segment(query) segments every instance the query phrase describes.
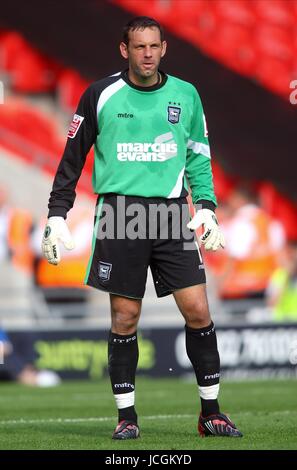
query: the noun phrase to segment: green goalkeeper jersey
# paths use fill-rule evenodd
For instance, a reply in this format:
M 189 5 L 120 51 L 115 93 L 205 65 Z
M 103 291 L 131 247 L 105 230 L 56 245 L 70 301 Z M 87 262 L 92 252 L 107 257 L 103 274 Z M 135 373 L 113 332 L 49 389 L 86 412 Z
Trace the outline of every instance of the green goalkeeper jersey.
M 49 203 L 49 216 L 56 215 L 66 216 L 67 212 L 73 205 L 75 197 L 75 188 L 90 148 L 94 144 L 95 156 L 93 174 L 93 189 L 96 194 L 114 193 L 124 195 L 151 197 L 178 198 L 187 195 L 188 183 L 191 189 L 193 202 L 214 208 L 216 204 L 213 185 L 209 146 L 206 123 L 200 98 L 196 88 L 191 84 L 172 76 L 163 74 L 161 83 L 151 87 L 138 87 L 128 79 L 127 72 L 121 72 L 94 83 L 83 94 L 69 129 L 66 147 L 56 174 Z

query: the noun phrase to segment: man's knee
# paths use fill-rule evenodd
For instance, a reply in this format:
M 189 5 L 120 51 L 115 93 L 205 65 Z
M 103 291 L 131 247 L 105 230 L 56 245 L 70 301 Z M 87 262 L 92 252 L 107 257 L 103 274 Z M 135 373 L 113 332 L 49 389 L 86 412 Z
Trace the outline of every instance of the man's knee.
M 188 326 L 192 328 L 201 328 L 209 325 L 211 321 L 206 292 L 205 286 L 195 286 L 178 291 L 174 295 L 178 306 L 181 312 L 185 319 Z
M 111 304 L 112 326 L 112 332 L 119 334 L 130 334 L 135 332 L 139 318 L 141 309 L 141 301 L 127 299 L 121 297 L 111 296 Z
M 188 325 L 193 328 L 199 328 L 206 325 L 205 323 L 209 324 L 211 320 L 210 319 L 210 315 L 208 306 L 207 302 L 202 299 L 188 299 L 190 300 L 184 303 L 183 310 L 183 314 L 185 318 Z

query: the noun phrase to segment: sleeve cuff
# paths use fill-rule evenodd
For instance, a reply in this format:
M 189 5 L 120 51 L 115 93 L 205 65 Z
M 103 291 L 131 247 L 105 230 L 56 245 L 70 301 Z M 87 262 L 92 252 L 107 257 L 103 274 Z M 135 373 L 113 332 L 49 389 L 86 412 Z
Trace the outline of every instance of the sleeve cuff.
M 215 212 L 216 206 L 212 201 L 208 200 L 204 200 L 204 199 L 196 201 L 195 206 L 197 210 L 197 205 L 199 205 L 199 208 L 213 210 L 211 211 Z
M 65 220 L 67 217 L 67 209 L 62 207 L 56 206 L 58 207 L 51 207 L 49 210 L 48 214 L 48 218 L 53 217 L 51 216 L 56 216 L 63 217 Z

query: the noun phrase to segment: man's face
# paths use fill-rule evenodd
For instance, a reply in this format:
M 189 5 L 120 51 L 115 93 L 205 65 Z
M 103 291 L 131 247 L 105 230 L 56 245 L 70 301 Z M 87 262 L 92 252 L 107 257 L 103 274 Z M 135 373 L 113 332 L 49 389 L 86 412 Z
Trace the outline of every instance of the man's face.
M 129 67 L 134 74 L 144 79 L 153 76 L 157 71 L 161 58 L 165 55 L 166 49 L 166 41 L 161 42 L 159 29 L 155 27 L 146 27 L 148 28 L 135 30 L 129 32 L 129 42 L 128 47 L 123 41 L 120 45 L 121 53 L 123 57 L 129 60 Z

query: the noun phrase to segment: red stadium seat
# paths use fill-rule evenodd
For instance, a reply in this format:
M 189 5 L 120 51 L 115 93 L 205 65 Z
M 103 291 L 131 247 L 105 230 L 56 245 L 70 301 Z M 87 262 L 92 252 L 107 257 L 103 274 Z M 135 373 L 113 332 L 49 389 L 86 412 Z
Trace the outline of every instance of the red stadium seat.
M 10 72 L 14 69 L 14 65 L 17 57 L 23 53 L 23 51 L 27 49 L 27 43 L 19 33 L 12 31 L 1 34 L 0 45 L 0 67 L 3 71 Z
M 186 0 L 188 1 L 175 2 L 172 8 L 174 13 L 170 15 L 170 21 L 175 21 L 175 25 L 179 28 L 189 25 L 193 25 L 197 27 L 199 20 L 209 9 L 206 0 Z M 175 20 L 178 18 L 178 22 Z
M 252 45 L 252 36 L 250 28 L 245 28 L 233 23 L 227 22 L 220 27 L 220 28 L 217 32 L 215 41 L 217 49 L 215 53 L 216 57 L 225 64 L 231 67 L 240 73 L 249 75 L 253 73 L 256 65 L 256 57 L 254 49 Z
M 31 46 L 19 33 L 13 32 L 4 32 L 0 37 L 0 68 L 5 71 L 10 75 L 11 85 L 15 91 L 28 93 L 45 92 L 52 91 L 55 87 L 60 68 L 56 63 L 47 58 Z
M 296 25 L 297 19 L 297 0 L 291 0 L 290 3 L 291 14 L 293 15 L 293 19 Z
M 76 71 L 69 69 L 65 69 L 61 75 L 59 79 L 57 88 L 58 96 L 59 103 L 63 109 L 67 111 L 72 113 L 76 108 L 78 104 L 80 97 L 87 87 L 89 83 L 80 76 Z
M 293 55 L 292 36 L 289 31 L 279 27 L 275 26 L 259 25 L 255 34 L 255 44 L 259 57 L 267 56 L 276 58 L 285 61 L 290 61 Z
M 248 1 L 244 0 L 216 0 L 213 2 L 213 7 L 216 11 L 218 15 L 222 18 L 222 26 L 225 21 L 235 23 L 244 27 L 252 27 L 255 22 L 255 14 Z
M 12 85 L 15 91 L 29 93 L 39 93 L 50 92 L 55 89 L 60 68 L 54 63 L 32 48 L 26 48 L 22 53 L 17 56 L 14 63 Z
M 28 162 L 54 175 L 65 146 L 65 136 L 61 138 L 58 131 L 59 129 L 53 116 L 44 114 L 21 99 L 14 99 L 8 98 L 4 106 L 0 106 L 1 145 Z M 84 190 L 89 194 L 93 193 L 91 186 L 91 175 L 93 163 L 93 151 L 87 159 L 84 173 L 79 181 L 78 188 Z
M 157 0 L 150 0 L 149 5 L 149 13 L 148 10 L 148 4 L 147 0 L 131 0 L 127 1 L 123 0 L 117 0 L 116 3 L 129 11 L 133 12 L 135 15 L 146 15 L 155 18 L 159 17 L 160 22 L 162 17 L 166 17 L 171 11 L 171 5 L 164 2 L 160 2 Z
M 263 57 L 259 63 L 256 70 L 256 77 L 262 85 L 266 87 L 273 92 L 278 93 L 288 99 L 290 91 L 290 83 L 293 78 L 292 72 L 289 66 L 285 63 L 283 61 L 272 58 Z
M 188 24 L 192 26 L 192 41 L 189 36 L 189 40 L 202 49 L 207 52 L 211 50 L 215 53 L 217 49 L 216 36 L 215 36 L 218 29 L 218 25 L 217 23 L 218 19 L 214 12 L 209 8 L 205 8 L 197 20 L 197 24 L 194 25 L 191 23 Z M 182 27 L 181 33 L 184 37 L 184 27 Z
M 289 27 L 294 26 L 294 19 L 292 13 L 292 0 L 274 0 L 269 2 L 268 4 L 267 0 L 253 0 L 253 7 L 259 19 L 262 24 L 266 24 L 268 23 L 278 25 L 285 28 Z
M 297 27 L 293 34 L 292 39 L 293 56 L 293 63 L 296 63 L 297 55 Z M 296 18 L 296 25 L 297 23 L 297 16 Z

